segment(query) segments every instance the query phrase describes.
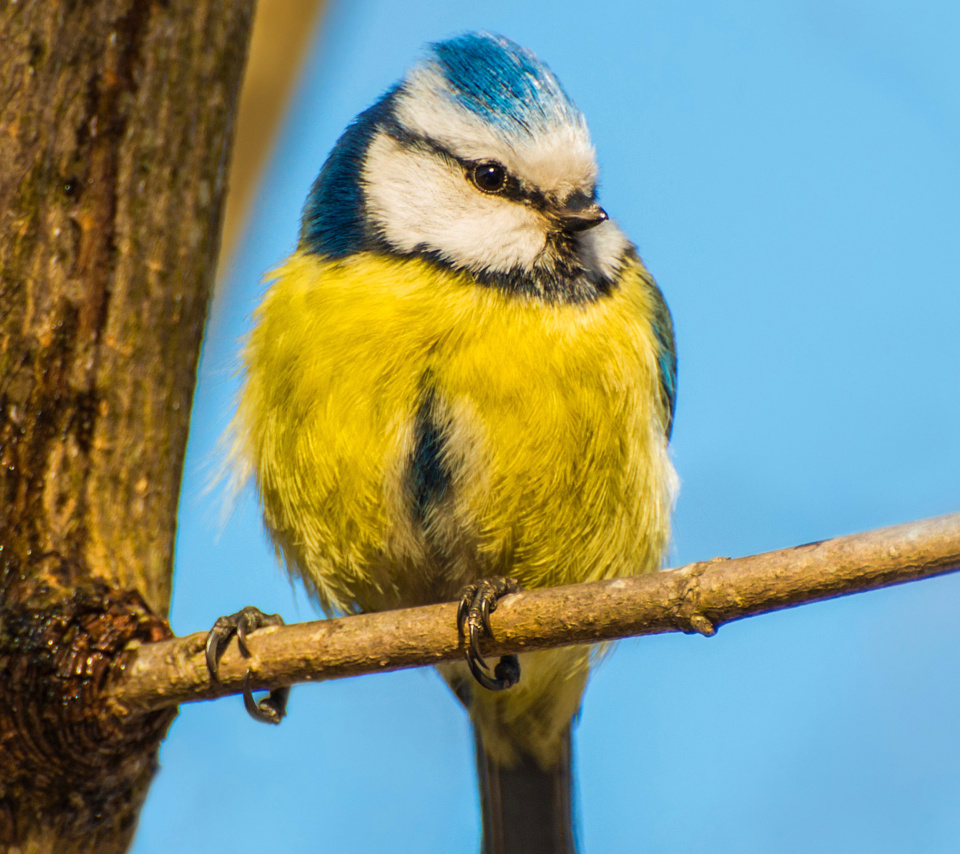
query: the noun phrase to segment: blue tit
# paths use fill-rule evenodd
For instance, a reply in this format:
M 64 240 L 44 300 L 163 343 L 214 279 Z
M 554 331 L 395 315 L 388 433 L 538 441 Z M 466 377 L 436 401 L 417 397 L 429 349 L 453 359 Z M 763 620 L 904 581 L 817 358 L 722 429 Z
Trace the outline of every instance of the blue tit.
M 672 316 L 633 246 L 597 202 L 597 163 L 584 118 L 548 67 L 529 51 L 500 36 L 478 32 L 434 44 L 404 78 L 350 124 L 334 146 L 306 200 L 298 248 L 273 275 L 243 353 L 243 384 L 232 432 L 234 461 L 257 482 L 267 528 L 285 563 L 328 614 L 377 611 L 459 599 L 464 594 L 463 629 L 476 640 L 477 613 L 516 583 L 527 590 L 657 571 L 667 548 L 676 475 L 667 454 L 677 385 Z M 467 643 L 467 661 L 439 668 L 469 712 L 475 731 L 483 820 L 483 852 L 574 852 L 570 732 L 587 681 L 591 652 L 582 646 L 505 657 L 492 675 Z

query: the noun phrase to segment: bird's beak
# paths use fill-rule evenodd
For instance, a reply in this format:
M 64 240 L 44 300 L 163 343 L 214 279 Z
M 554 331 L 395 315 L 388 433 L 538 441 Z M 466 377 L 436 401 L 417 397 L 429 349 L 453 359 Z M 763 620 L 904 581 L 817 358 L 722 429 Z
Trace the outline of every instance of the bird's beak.
M 564 204 L 558 209 L 558 217 L 562 230 L 569 233 L 575 233 L 595 227 L 608 219 L 607 213 L 594 201 L 581 191 L 577 191 L 567 198 Z

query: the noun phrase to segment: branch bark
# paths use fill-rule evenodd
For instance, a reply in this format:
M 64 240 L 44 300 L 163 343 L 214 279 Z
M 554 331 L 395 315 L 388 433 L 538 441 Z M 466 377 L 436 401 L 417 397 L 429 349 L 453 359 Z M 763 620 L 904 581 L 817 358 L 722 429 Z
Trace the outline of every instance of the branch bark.
M 494 638 L 483 648 L 492 655 L 674 631 L 712 635 L 723 623 L 780 609 L 960 570 L 960 517 L 959 513 L 737 559 L 720 558 L 650 575 L 520 593 L 502 599 L 492 620 Z M 249 667 L 253 686 L 263 688 L 434 664 L 458 659 L 463 655 L 456 631 L 456 604 L 447 604 L 262 629 L 249 637 L 252 658 L 244 659 L 233 641 L 222 659 L 219 682 L 209 678 L 203 652 L 206 633 L 141 646 L 131 651 L 121 678 L 110 687 L 111 698 L 123 708 L 142 711 L 238 693 Z
M 0 568 L 0 852 L 125 852 L 174 710 L 134 716 L 105 707 L 101 690 L 129 644 L 166 638 L 176 511 L 199 346 L 215 267 L 233 123 L 254 2 L 103 0 L 67 4 L 22 0 L 0 4 Z

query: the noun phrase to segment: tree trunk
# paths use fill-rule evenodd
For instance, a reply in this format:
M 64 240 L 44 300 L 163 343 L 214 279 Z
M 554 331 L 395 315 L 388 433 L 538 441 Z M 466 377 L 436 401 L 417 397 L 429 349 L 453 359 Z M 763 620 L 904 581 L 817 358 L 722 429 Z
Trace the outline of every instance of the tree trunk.
M 147 0 L 0 0 L 0 851 L 121 852 L 128 848 L 171 712 L 129 716 L 103 700 L 101 689 L 122 664 L 122 652 L 130 643 L 166 637 L 177 504 L 198 353 L 217 254 L 233 122 L 253 11 L 253 0 L 214 2 Z

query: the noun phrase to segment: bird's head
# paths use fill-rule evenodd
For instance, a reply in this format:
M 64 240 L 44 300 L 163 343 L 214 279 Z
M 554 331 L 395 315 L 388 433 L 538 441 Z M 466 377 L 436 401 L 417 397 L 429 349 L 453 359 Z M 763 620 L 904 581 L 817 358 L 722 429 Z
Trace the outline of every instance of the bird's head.
M 469 34 L 433 45 L 424 61 L 412 68 L 401 82 L 351 124 L 335 146 L 314 185 L 304 211 L 301 248 L 338 258 L 363 251 L 425 257 L 445 266 L 470 273 L 479 282 L 554 301 L 590 301 L 609 291 L 630 245 L 596 200 L 597 165 L 585 120 L 549 68 L 534 55 L 506 38 L 485 34 Z

